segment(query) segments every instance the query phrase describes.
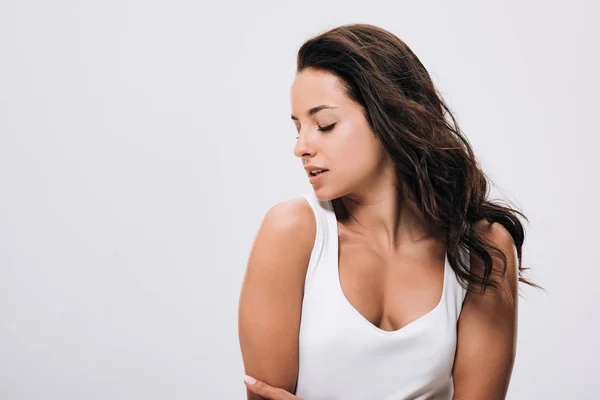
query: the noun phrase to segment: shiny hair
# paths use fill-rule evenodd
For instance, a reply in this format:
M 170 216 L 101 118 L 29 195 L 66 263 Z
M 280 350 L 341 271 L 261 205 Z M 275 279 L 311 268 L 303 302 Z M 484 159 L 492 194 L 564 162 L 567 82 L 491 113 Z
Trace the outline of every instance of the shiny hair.
M 434 86 L 428 72 L 418 58 L 404 42 L 387 30 L 368 24 L 347 24 L 336 27 L 311 38 L 302 44 L 298 51 L 296 74 L 308 68 L 331 73 L 339 78 L 344 92 L 352 100 L 361 105 L 366 119 L 395 165 L 398 181 L 411 199 L 416 203 L 428 222 L 435 228 L 436 234 L 446 244 L 449 262 L 465 288 L 472 283 L 485 292 L 488 286 L 498 287 L 492 279 L 492 252 L 502 259 L 506 270 L 507 256 L 471 226 L 482 219 L 503 224 L 514 240 L 518 258 L 518 280 L 534 287 L 543 288 L 523 277 L 524 268 L 521 261 L 525 232 L 516 214 L 529 221 L 522 212 L 488 199 L 488 178 L 482 170 L 467 139 L 462 133 L 450 109 Z M 485 269 L 482 279 L 471 271 L 461 254 L 465 250 L 483 260 Z

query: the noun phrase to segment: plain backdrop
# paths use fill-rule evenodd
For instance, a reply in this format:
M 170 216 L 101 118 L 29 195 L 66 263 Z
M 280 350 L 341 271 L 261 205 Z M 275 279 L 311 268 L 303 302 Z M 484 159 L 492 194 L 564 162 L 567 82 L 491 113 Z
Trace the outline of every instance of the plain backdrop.
M 521 284 L 517 354 L 508 399 L 600 399 L 598 278 L 599 133 L 598 121 L 600 8 L 594 1 L 415 2 L 401 1 L 260 2 L 136 1 L 54 1 L 0 0 L 0 398 L 4 400 L 183 399 L 241 399 L 246 397 L 236 321 L 239 293 L 251 245 L 264 214 L 272 205 L 312 190 L 294 150 L 296 131 L 290 117 L 289 89 L 293 79 L 297 50 L 305 39 L 340 24 L 359 22 L 377 25 L 398 35 L 419 57 L 451 107 L 493 184 L 491 198 L 509 200 L 529 217 L 522 263 L 531 268 L 527 276 L 546 288 L 546 293 Z

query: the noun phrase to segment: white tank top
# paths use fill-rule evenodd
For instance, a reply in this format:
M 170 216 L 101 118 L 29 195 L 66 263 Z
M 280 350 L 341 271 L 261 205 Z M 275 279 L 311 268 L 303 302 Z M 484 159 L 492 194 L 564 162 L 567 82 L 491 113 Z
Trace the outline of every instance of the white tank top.
M 340 285 L 338 265 L 338 232 L 337 219 L 331 201 L 320 201 L 314 193 L 302 193 L 315 212 L 317 232 L 306 275 L 299 336 L 299 366 L 296 396 L 308 400 L 352 400 L 451 399 L 454 391 L 452 377 L 457 335 L 456 326 L 466 292 L 460 285 L 446 255 L 443 290 L 440 302 L 433 310 L 396 331 L 385 331 L 375 326 L 358 312 L 347 300 Z

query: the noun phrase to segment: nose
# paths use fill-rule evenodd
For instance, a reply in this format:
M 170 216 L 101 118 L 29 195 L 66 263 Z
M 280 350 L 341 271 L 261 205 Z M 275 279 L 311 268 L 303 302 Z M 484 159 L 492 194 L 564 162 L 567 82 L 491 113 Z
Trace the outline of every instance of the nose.
M 294 155 L 298 157 L 298 158 L 302 158 L 306 156 L 314 156 L 315 151 L 314 146 L 312 142 L 309 137 L 310 132 L 308 131 L 304 132 L 300 131 L 294 149 Z

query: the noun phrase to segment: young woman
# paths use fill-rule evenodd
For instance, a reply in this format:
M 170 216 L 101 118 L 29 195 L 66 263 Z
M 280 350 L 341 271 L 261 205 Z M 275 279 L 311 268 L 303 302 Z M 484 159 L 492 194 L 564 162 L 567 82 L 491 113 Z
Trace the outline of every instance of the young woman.
M 275 205 L 266 213 L 253 245 L 243 283 L 239 305 L 239 339 L 246 373 L 251 376 L 246 384 L 248 399 L 456 399 L 505 399 L 516 353 L 518 293 L 518 281 L 540 287 L 522 277 L 521 252 L 525 233 L 514 209 L 487 200 L 487 179 L 449 109 L 435 88 L 426 69 L 404 42 L 386 30 L 367 24 L 350 24 L 334 28 L 305 42 L 298 51 L 296 76 L 291 87 L 292 118 L 298 133 L 295 149 L 314 191 Z

